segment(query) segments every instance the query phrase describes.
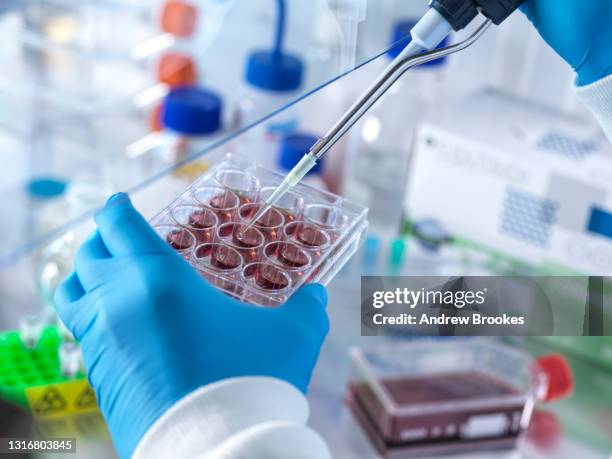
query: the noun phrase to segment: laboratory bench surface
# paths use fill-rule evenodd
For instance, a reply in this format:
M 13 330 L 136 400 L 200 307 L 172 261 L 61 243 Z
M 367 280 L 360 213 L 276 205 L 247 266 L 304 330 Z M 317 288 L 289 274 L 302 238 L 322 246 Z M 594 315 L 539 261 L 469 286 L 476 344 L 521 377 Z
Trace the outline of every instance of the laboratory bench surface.
M 328 308 L 331 325 L 330 332 L 324 345 L 308 391 L 311 410 L 310 425 L 322 435 L 330 446 L 335 459 L 375 459 L 379 456 L 356 421 L 344 402 L 350 369 L 349 348 L 355 345 L 368 345 L 391 339 L 378 337 L 361 337 L 359 284 L 352 277 L 340 277 L 329 285 L 329 297 Z M 517 449 L 506 451 L 492 451 L 461 455 L 433 456 L 458 459 L 609 459 L 612 454 L 612 374 L 572 359 L 571 363 L 576 373 L 580 372 L 574 396 L 570 399 L 546 408 L 546 411 L 558 416 L 562 425 L 561 435 L 550 449 L 541 449 L 527 439 L 522 441 Z M 599 391 L 601 399 L 598 411 L 592 410 L 593 406 L 583 400 L 592 398 L 591 392 L 602 386 L 610 388 L 607 398 Z M 598 445 L 597 450 L 584 436 L 584 432 L 598 432 L 600 438 L 608 438 L 607 445 Z
M 344 403 L 349 372 L 349 347 L 356 345 L 367 345 L 391 339 L 379 337 L 361 337 L 359 277 L 348 270 L 341 271 L 328 287 L 329 291 L 328 311 L 330 316 L 331 328 L 321 352 L 319 361 L 315 369 L 308 396 L 311 408 L 310 425 L 324 437 L 336 459 L 377 459 L 378 455 Z M 455 459 L 550 459 L 610 459 L 612 451 L 612 389 L 604 396 L 606 387 L 612 388 L 612 374 L 580 362 L 571 362 L 578 377 L 575 396 L 570 399 L 546 408 L 550 412 L 556 413 L 561 421 L 562 433 L 552 450 L 541 450 L 529 441 L 524 441 L 518 449 L 505 452 L 485 452 L 468 455 L 443 456 Z M 115 456 L 110 442 L 98 440 L 104 437 L 104 428 L 100 420 L 89 417 L 65 421 L 88 427 L 87 434 L 80 442 L 74 459 L 108 459 Z M 597 438 L 609 438 L 595 447 L 589 437 L 594 433 Z M 5 328 L 9 325 L 4 317 L 2 321 Z

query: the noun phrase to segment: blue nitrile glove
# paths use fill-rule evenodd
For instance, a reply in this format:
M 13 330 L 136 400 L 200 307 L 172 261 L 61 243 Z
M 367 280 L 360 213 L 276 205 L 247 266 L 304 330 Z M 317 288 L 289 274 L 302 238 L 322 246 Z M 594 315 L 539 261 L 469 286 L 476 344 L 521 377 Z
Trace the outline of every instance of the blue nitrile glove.
M 328 328 L 326 289 L 319 285 L 309 285 L 296 292 L 286 304 L 277 308 L 263 308 L 242 303 L 227 296 L 211 286 L 161 239 L 134 208 L 126 194 L 118 194 L 110 198 L 106 207 L 94 217 L 99 228 L 81 247 L 75 258 L 75 271 L 58 289 L 55 300 L 59 316 L 81 343 L 88 376 L 120 457 L 128 458 L 147 429 L 172 405 L 187 394 L 204 385 L 229 377 L 259 375 L 280 378 L 305 391 Z
M 528 17 L 548 44 L 572 66 L 578 75 L 578 85 L 588 85 L 612 74 L 612 0 L 527 0 L 520 8 Z

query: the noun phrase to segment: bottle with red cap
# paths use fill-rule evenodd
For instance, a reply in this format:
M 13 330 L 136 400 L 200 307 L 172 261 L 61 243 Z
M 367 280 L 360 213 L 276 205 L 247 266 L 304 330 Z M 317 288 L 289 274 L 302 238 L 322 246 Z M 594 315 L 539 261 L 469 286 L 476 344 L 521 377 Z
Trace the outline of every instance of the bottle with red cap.
M 567 397 L 572 394 L 574 384 L 572 371 L 570 365 L 563 355 L 559 354 L 551 354 L 536 358 L 532 364 L 534 372 L 539 374 L 544 381 L 541 389 L 538 393 L 538 399 L 543 402 L 553 402 Z
M 351 349 L 352 370 L 347 392 L 346 401 L 354 416 L 375 447 L 386 457 L 419 457 L 455 453 L 467 453 L 478 450 L 512 449 L 525 436 L 535 408 L 539 403 L 551 403 L 570 396 L 574 386 L 572 370 L 563 356 L 557 354 L 534 358 L 522 350 L 502 344 L 492 339 L 478 338 L 437 338 L 406 341 L 393 341 Z

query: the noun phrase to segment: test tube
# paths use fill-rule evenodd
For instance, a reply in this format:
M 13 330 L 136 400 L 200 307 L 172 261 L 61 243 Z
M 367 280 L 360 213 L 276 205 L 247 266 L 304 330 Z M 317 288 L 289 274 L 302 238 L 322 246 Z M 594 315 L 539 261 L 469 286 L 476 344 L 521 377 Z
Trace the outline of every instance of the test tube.
M 221 186 L 230 190 L 238 196 L 240 200 L 240 204 L 245 204 L 257 201 L 260 189 L 260 184 L 258 179 L 249 173 L 236 169 L 226 169 L 215 172 L 215 181 Z
M 239 273 L 241 272 L 244 261 L 242 255 L 235 249 L 226 245 L 218 243 L 206 243 L 198 246 L 192 256 L 194 265 L 200 274 L 213 285 L 229 293 L 239 294 Z
M 285 241 L 283 242 L 272 242 L 267 244 L 264 248 L 264 260 L 286 271 L 290 275 L 293 285 L 298 284 L 312 265 L 311 256 L 303 249 L 294 243 Z
M 81 350 L 79 346 L 76 342 L 63 342 L 59 348 L 59 354 L 60 368 L 62 375 L 68 378 L 74 378 L 79 372 L 83 372 L 83 362 Z
M 19 322 L 20 337 L 25 347 L 29 349 L 33 349 L 37 346 L 44 328 L 44 321 L 37 315 L 28 315 L 21 318 Z
M 264 306 L 277 306 L 285 302 L 288 296 L 292 283 L 290 276 L 283 270 L 269 263 L 263 262 L 250 263 L 242 269 L 242 278 L 246 288 L 244 294 L 244 301 Z
M 254 227 L 246 228 L 244 224 L 237 222 L 231 222 L 220 225 L 217 229 L 217 241 L 235 249 L 242 255 L 245 263 L 251 263 L 257 261 L 261 254 L 265 242 L 265 238 L 261 231 Z
M 316 225 L 324 230 L 330 235 L 332 242 L 333 242 L 339 238 L 345 230 L 348 220 L 348 216 L 339 209 L 338 207 L 324 204 L 312 204 L 305 207 L 304 212 L 304 221 Z
M 298 194 L 288 190 L 274 205 L 275 208 L 282 213 L 286 224 L 296 220 L 301 220 L 303 216 L 304 204 L 304 199 Z M 277 188 L 272 186 L 270 187 L 264 187 L 261 189 L 259 198 L 262 202 L 267 202 L 269 198 L 276 189 Z
M 252 225 L 261 231 L 268 243 L 280 239 L 283 227 L 285 222 L 283 214 L 278 210 L 274 208 L 270 208 Z M 239 216 L 241 221 L 245 224 L 250 223 L 252 219 L 259 209 L 261 208 L 262 204 L 258 203 L 243 204 L 239 209 Z
M 216 228 L 218 225 L 218 217 L 211 209 L 190 205 L 180 205 L 175 207 L 171 211 L 171 218 L 175 223 L 188 229 L 196 238 L 198 244 L 212 242 L 214 238 Z
M 293 243 L 307 252 L 310 256 L 313 264 L 330 248 L 331 242 L 331 238 L 327 232 L 316 225 L 300 221 L 295 221 L 285 226 L 283 233 L 283 240 Z
M 220 224 L 233 221 L 237 214 L 237 210 L 240 203 L 238 196 L 231 191 L 222 187 L 214 186 L 205 186 L 196 189 L 193 193 L 194 200 L 199 204 L 213 211 L 217 216 Z
M 167 224 L 165 225 L 159 225 L 154 227 L 154 229 L 160 236 L 163 239 L 176 251 L 187 260 L 189 260 L 192 252 L 196 246 L 196 238 L 190 231 L 183 227 L 176 225 Z

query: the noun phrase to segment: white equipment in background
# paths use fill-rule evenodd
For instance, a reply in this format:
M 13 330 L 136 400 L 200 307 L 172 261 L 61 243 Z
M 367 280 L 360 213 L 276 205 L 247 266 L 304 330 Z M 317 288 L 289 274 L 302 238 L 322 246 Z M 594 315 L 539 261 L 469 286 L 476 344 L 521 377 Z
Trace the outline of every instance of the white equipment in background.
M 413 221 L 432 218 L 438 221 L 455 236 L 480 244 L 497 252 L 533 265 L 572 272 L 601 275 L 612 274 L 612 147 L 592 121 L 560 114 L 550 109 L 530 104 L 490 91 L 484 91 L 471 97 L 439 120 L 422 126 L 416 138 L 405 204 L 406 215 Z

